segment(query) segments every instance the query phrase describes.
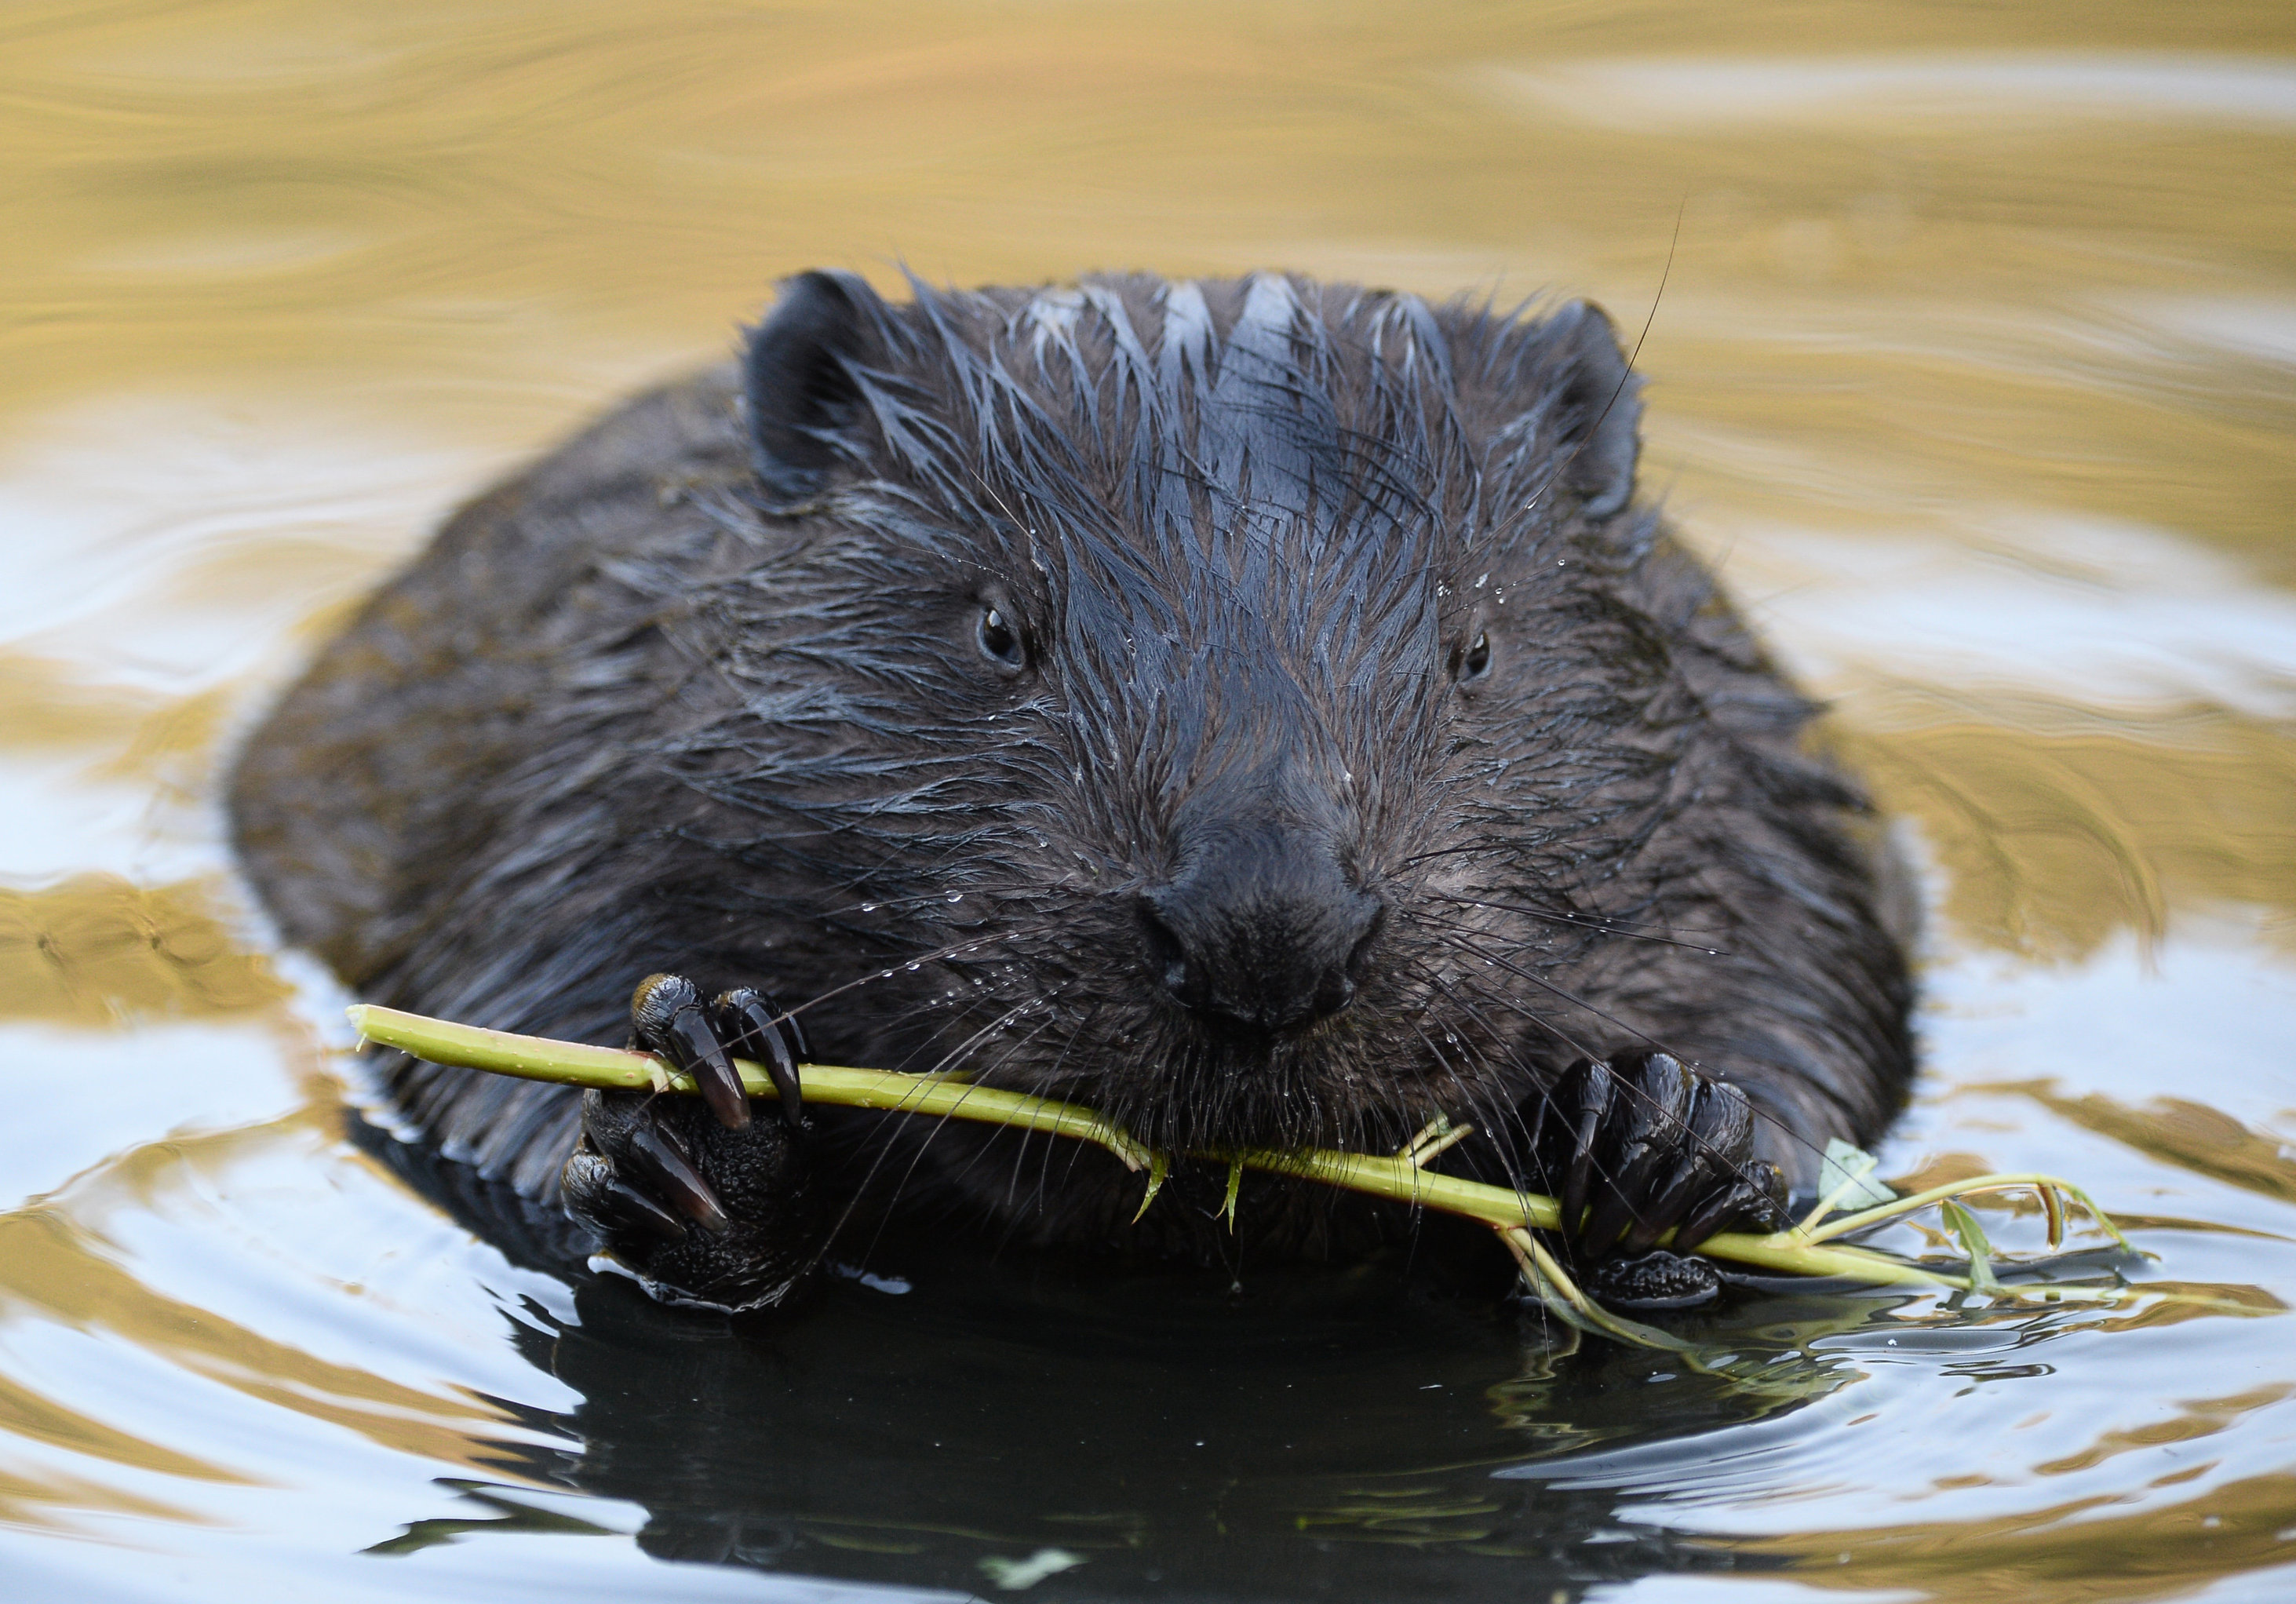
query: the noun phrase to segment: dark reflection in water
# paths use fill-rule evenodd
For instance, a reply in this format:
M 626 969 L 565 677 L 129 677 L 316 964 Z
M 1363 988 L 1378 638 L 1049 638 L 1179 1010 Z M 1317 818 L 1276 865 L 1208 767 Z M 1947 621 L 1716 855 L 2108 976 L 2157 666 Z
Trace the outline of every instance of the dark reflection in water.
M 1144 1270 L 881 1240 L 867 1278 L 850 1273 L 790 1314 L 726 1318 L 663 1308 L 611 1275 L 578 1281 L 572 1321 L 544 1318 L 514 1331 L 520 1352 L 584 1398 L 570 1414 L 537 1419 L 584 1445 L 512 1453 L 504 1469 L 644 1508 L 638 1544 L 653 1557 L 921 1586 L 995 1591 L 999 1577 L 1051 1597 L 1572 1598 L 1592 1584 L 1658 1573 L 1777 1567 L 1784 1560 L 1741 1555 L 1620 1513 L 1703 1453 L 1702 1434 L 1785 1413 L 1858 1379 L 1855 1363 L 1811 1346 L 1872 1322 L 1882 1301 L 1744 1294 L 1718 1316 L 1678 1327 L 1707 1347 L 1698 1359 L 1586 1342 L 1516 1303 L 1439 1284 L 1400 1254 L 1352 1269 Z M 548 1259 L 566 1246 L 552 1220 L 505 1221 L 516 1201 L 373 1134 L 365 1142 L 472 1227 Z M 568 1527 L 510 1486 L 463 1482 L 472 1518 L 416 1523 L 379 1551 L 405 1553 L 433 1542 Z M 1638 1450 L 1648 1475 L 1634 1486 L 1555 1485 L 1585 1449 Z

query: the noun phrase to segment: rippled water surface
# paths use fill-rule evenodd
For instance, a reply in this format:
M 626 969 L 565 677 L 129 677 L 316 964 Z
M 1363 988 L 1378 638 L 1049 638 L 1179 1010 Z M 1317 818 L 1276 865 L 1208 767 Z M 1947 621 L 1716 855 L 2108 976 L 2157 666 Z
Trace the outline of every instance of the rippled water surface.
M 12 1599 L 833 1597 L 896 1588 L 1004 1597 L 2242 1600 L 2296 1597 L 2296 19 L 2284 4 L 1184 5 L 346 4 L 198 0 L 6 9 L 0 47 L 0 1593 Z M 1284 266 L 1427 291 L 1590 292 L 1633 331 L 1650 310 L 1680 219 L 1671 270 L 1641 356 L 1652 381 L 1645 479 L 1838 714 L 1834 732 L 1916 843 L 1932 896 L 1924 1081 L 1884 1160 L 1893 1175 L 2037 1167 L 2077 1176 L 2134 1227 L 2154 1292 L 2110 1308 L 1805 1294 L 1743 1299 L 1700 1331 L 1742 1359 L 1726 1373 L 1601 1345 L 1550 1353 L 1535 1323 L 1357 1275 L 1083 1279 L 1029 1263 L 911 1265 L 909 1286 L 842 1284 L 805 1319 L 735 1330 L 519 1267 L 455 1224 L 350 1138 L 338 995 L 259 933 L 220 843 L 216 782 L 235 732 L 443 510 L 632 384 L 716 355 L 779 274 L 818 262 L 973 283 L 1136 265 L 1179 273 Z M 2036 1215 L 1989 1210 L 1996 1237 L 2036 1245 Z

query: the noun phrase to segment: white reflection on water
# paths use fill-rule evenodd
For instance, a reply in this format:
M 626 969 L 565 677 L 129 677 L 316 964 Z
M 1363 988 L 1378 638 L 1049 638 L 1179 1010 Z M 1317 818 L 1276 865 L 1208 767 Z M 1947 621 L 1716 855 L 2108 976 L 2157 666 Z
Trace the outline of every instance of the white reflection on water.
M 1841 531 L 1747 521 L 1703 532 L 1709 548 L 1726 551 L 1729 579 L 1762 626 L 1802 675 L 1828 690 L 1861 676 L 2030 692 L 2112 716 L 2157 702 L 2209 702 L 2269 719 L 2296 715 L 2296 597 L 2257 579 L 2238 559 L 2165 531 L 2120 520 L 2027 509 L 1966 515 L 1949 530 L 1846 535 Z
M 136 1142 L 262 1123 L 300 1107 L 307 1094 L 297 1070 L 284 1061 L 279 1032 L 265 1025 L 203 1020 L 194 1023 L 146 1023 L 129 1028 L 101 1031 L 11 1020 L 0 1025 L 0 1060 L 20 1076 L 45 1073 L 41 1095 L 18 1102 L 0 1126 L 0 1207 L 57 1189 L 80 1172 Z
M 1793 122 L 1931 121 L 1988 126 L 2072 118 L 2169 120 L 2282 127 L 2296 124 L 2296 63 L 2244 55 L 1973 52 L 1926 54 L 1591 59 L 1526 68 L 1483 68 L 1473 76 L 1502 96 L 1598 126 L 1675 132 L 1702 127 Z
M 2155 1096 L 2198 1098 L 2232 1118 L 2276 1132 L 2285 1140 L 2281 1157 L 2296 1161 L 2296 967 L 2271 950 L 2251 921 L 2188 914 L 2179 921 L 2173 941 L 2147 945 L 2126 931 L 2079 964 L 2042 967 L 1993 954 L 1970 954 L 1925 975 L 1924 1034 L 1937 1076 L 1962 1085 L 2061 1076 L 2068 1087 L 2140 1104 Z
M 38 417 L 12 419 L 0 463 L 0 530 L 12 568 L 0 593 L 0 642 L 32 656 L 71 662 L 81 683 L 127 685 L 179 696 L 233 678 L 274 659 L 315 608 L 357 593 L 390 561 L 410 549 L 446 501 L 500 462 L 442 438 L 418 438 L 398 423 L 316 405 L 309 396 L 253 402 L 241 395 L 113 396 Z
M 2124 296 L 2106 302 L 2117 312 L 2184 340 L 2237 356 L 2296 367 L 2296 303 L 2283 299 L 2256 296 Z

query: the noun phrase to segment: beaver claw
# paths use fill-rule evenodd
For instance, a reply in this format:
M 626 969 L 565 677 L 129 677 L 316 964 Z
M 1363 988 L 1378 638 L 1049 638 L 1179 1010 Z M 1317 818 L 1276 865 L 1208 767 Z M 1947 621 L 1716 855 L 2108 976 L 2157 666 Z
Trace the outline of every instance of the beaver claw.
M 738 1054 L 763 1064 L 775 1086 L 784 1122 L 793 1131 L 801 1128 L 801 1088 L 798 1067 L 808 1053 L 801 1028 L 764 994 L 748 987 L 726 991 L 706 1006 L 695 984 L 679 974 L 656 973 L 639 982 L 631 1002 L 636 1044 L 665 1059 L 693 1077 L 709 1109 L 728 1129 L 744 1129 L 750 1119 L 747 1094 L 731 1060 Z
M 1671 1230 L 1675 1254 L 1685 1256 L 1718 1232 L 1735 1224 L 1768 1232 L 1784 1224 L 1784 1181 L 1775 1166 L 1753 1158 L 1753 1111 L 1739 1088 L 1697 1075 L 1669 1053 L 1652 1051 L 1622 1057 L 1614 1065 L 1589 1059 L 1578 1062 L 1551 1092 L 1543 1116 L 1542 1158 L 1560 1204 L 1566 1239 L 1582 1260 L 1639 1259 Z
M 664 1300 L 737 1309 L 778 1303 L 810 1265 L 822 1237 L 807 1183 L 798 1070 L 804 1040 L 768 999 L 753 991 L 728 992 L 706 1007 L 690 980 L 658 974 L 642 982 L 632 1002 L 637 1042 L 694 1076 L 702 1100 L 591 1091 L 583 1097 L 581 1136 L 561 1172 L 567 1213 L 601 1236 L 612 1254 Z M 781 1093 L 783 1122 L 753 1124 L 732 1059 L 738 1054 L 764 1063 Z

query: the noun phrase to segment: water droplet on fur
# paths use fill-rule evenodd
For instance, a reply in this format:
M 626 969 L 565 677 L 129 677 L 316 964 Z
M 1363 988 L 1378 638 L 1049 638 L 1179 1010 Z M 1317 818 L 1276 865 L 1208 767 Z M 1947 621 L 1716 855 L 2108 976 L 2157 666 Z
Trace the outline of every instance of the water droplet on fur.
M 882 980 L 888 980 L 893 978 L 894 970 L 888 969 L 880 972 L 877 978 Z
M 1478 577 L 1474 583 L 1474 588 L 1482 589 L 1489 577 L 1488 571 Z
M 876 911 L 878 904 L 869 902 L 864 902 L 858 905 L 863 912 L 873 912 Z
M 961 891 L 952 891 L 947 895 L 946 900 L 952 904 L 962 901 L 964 895 Z
M 906 967 L 909 972 L 917 972 L 921 968 L 921 962 L 911 962 Z

